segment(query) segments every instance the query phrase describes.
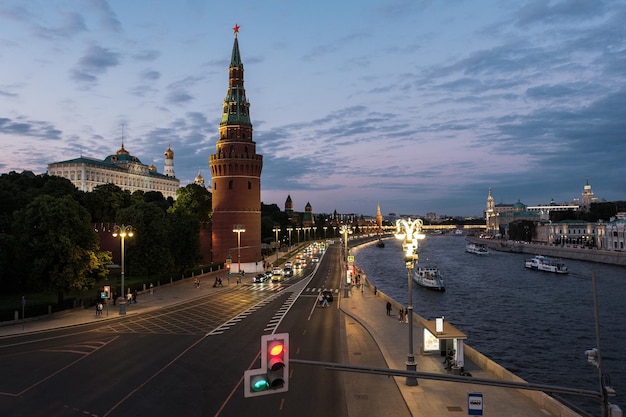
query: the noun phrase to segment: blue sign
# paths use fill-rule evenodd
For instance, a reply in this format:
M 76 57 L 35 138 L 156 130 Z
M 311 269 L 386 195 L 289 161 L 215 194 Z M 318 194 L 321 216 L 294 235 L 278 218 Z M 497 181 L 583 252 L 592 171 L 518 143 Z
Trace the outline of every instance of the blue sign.
M 473 416 L 483 416 L 483 393 L 468 393 L 468 415 Z

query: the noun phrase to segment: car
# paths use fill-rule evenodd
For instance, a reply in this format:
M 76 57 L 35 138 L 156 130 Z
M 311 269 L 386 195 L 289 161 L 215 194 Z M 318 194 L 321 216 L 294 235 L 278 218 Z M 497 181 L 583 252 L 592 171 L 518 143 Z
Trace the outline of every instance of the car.
M 302 269 L 302 264 L 300 262 L 296 262 L 294 265 L 294 269 L 299 270 L 297 269 Z
M 283 272 L 284 276 L 288 277 L 293 276 L 293 269 L 289 267 L 285 267 L 283 270 Z
M 282 281 L 284 277 L 283 276 L 282 274 L 273 274 L 271 280 L 273 282 L 278 282 Z
M 330 290 L 326 289 L 322 291 L 323 298 L 324 297 L 328 302 L 332 302 L 334 298 L 333 296 L 333 292 Z
M 265 282 L 268 278 L 266 274 L 264 273 L 259 273 L 253 278 L 253 282 L 256 283 Z
M 283 275 L 283 270 L 279 267 L 274 267 L 272 271 L 272 275 Z
M 319 262 L 319 258 L 317 257 L 313 257 L 311 261 L 313 262 L 311 263 L 317 263 Z
M 291 261 L 288 261 L 284 263 L 284 268 L 292 268 L 292 266 L 293 266 Z

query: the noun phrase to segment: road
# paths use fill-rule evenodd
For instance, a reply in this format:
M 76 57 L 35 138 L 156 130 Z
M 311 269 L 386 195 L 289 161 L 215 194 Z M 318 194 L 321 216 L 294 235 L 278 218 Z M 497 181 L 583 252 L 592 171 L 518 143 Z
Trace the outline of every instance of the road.
M 282 283 L 245 284 L 232 288 L 208 292 L 203 298 L 187 301 L 150 313 L 123 317 L 100 323 L 4 338 L 0 347 L 0 368 L 4 377 L 0 380 L 0 414 L 4 416 L 44 415 L 49 416 L 234 416 L 247 415 L 268 416 L 277 414 L 307 416 L 319 415 L 320 407 L 332 409 L 332 415 L 348 415 L 342 374 L 311 366 L 291 366 L 289 392 L 243 399 L 243 370 L 259 367 L 260 335 L 274 332 L 290 334 L 291 357 L 323 361 L 342 361 L 341 331 L 346 326 L 335 301 L 329 308 L 317 308 L 315 296 L 321 288 L 339 289 L 339 245 L 332 245 L 318 265 L 310 265 L 298 275 Z

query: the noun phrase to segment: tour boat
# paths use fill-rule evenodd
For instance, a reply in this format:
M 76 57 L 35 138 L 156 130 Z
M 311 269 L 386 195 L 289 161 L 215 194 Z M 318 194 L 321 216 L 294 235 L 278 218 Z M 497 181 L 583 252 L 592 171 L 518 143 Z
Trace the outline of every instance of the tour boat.
M 419 267 L 415 270 L 413 278 L 414 282 L 421 286 L 431 289 L 439 291 L 445 291 L 445 287 L 443 277 L 438 268 L 431 266 L 426 266 L 424 267 Z
M 569 272 L 567 266 L 558 259 L 551 258 L 539 255 L 537 255 L 532 258 L 525 260 L 525 267 L 530 269 L 549 272 L 560 274 L 566 274 Z
M 466 246 L 466 251 L 469 253 L 480 255 L 485 255 L 489 254 L 489 250 L 484 246 L 486 245 L 472 243 L 468 243 Z

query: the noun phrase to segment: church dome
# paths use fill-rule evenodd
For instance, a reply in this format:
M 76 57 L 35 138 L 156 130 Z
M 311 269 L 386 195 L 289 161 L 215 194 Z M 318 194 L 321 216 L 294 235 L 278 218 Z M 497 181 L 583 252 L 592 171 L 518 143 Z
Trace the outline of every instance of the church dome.
M 129 155 L 129 152 L 124 148 L 124 144 L 122 142 L 122 145 L 120 149 L 115 153 L 118 155 Z
M 168 149 L 164 152 L 164 155 L 166 159 L 173 159 L 174 157 L 174 153 L 171 149 L 170 145 L 168 145 Z
M 152 163 L 149 167 L 149 171 L 154 172 L 158 171 L 157 170 L 157 167 L 153 164 Z
M 204 179 L 200 172 L 199 172 L 197 176 L 195 178 L 194 183 L 198 185 L 204 185 Z

